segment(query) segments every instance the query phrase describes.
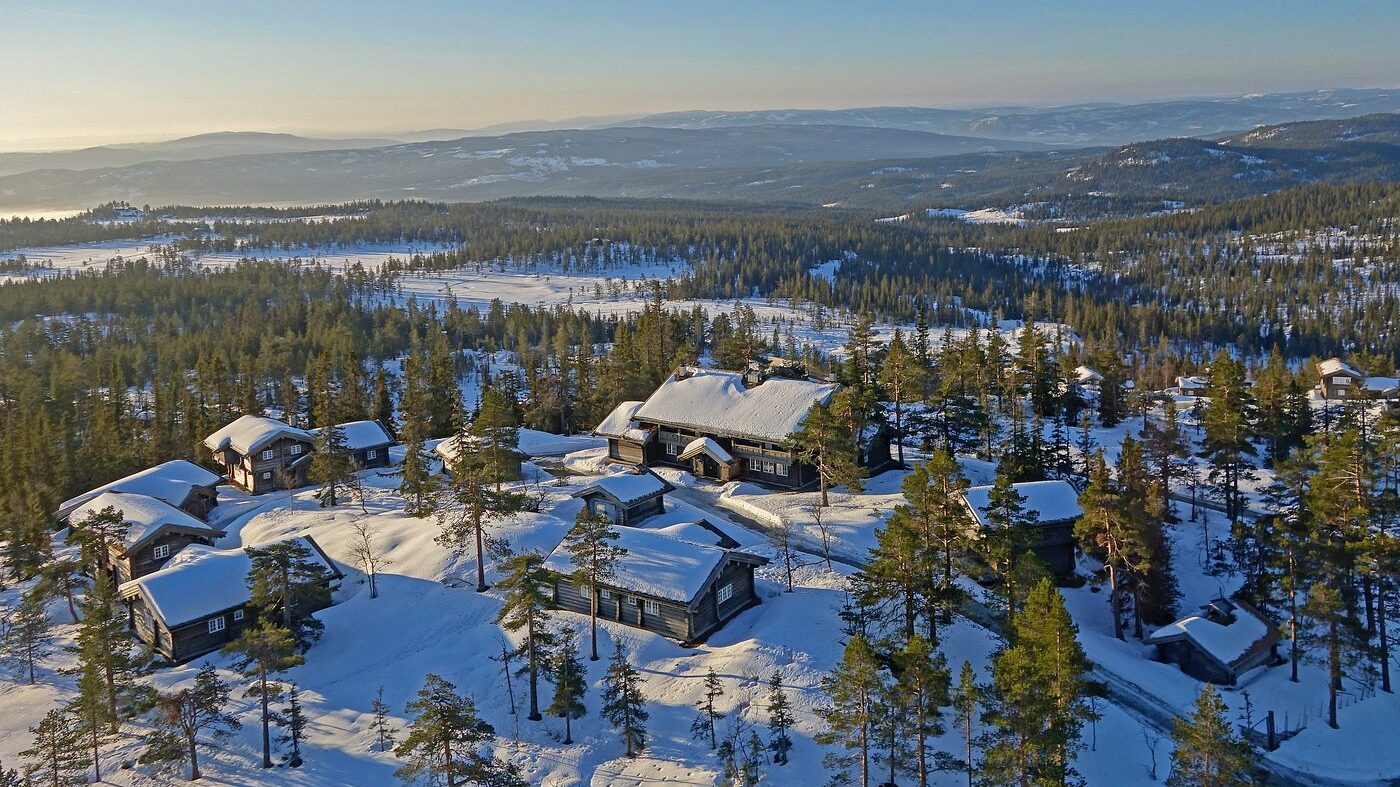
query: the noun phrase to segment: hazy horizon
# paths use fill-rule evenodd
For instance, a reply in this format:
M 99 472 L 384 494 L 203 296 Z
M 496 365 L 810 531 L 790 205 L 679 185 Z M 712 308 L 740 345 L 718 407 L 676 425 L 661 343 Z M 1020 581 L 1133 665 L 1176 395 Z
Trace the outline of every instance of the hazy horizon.
M 0 46 L 11 55 L 0 93 L 7 120 L 0 128 L 0 149 L 57 149 L 247 130 L 349 136 L 428 128 L 477 128 L 516 121 L 718 108 L 732 110 L 890 106 L 956 107 L 1150 101 L 1181 97 L 1400 85 L 1400 6 L 1364 0 L 1326 4 L 1253 0 L 1225 5 L 1196 0 L 1161 6 L 1073 0 L 1051 6 L 1029 0 L 1006 0 L 993 15 L 975 3 L 928 4 L 898 0 L 867 7 L 834 2 L 781 0 L 758 6 L 726 0 L 661 7 L 635 0 L 581 6 L 563 2 L 462 4 L 429 0 L 385 6 L 360 0 L 318 0 L 292 5 L 264 0 L 192 8 L 172 0 L 157 0 L 132 6 L 81 0 L 56 5 L 20 0 L 0 14 Z

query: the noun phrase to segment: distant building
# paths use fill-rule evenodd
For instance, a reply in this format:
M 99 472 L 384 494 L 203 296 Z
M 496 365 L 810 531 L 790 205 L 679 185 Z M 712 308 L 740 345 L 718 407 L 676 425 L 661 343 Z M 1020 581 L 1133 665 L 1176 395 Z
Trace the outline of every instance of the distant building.
M 660 634 L 686 644 L 698 643 L 745 609 L 760 602 L 754 587 L 754 569 L 766 562 L 763 558 L 718 546 L 678 538 L 667 532 L 620 527 L 617 544 L 628 551 L 615 564 L 613 578 L 599 590 L 598 605 L 600 617 Z M 562 544 L 549 555 L 544 565 L 556 576 L 553 585 L 554 600 L 561 608 L 589 615 L 592 603 L 587 588 L 580 588 L 571 578 L 574 568 Z M 695 533 L 697 528 L 685 525 L 687 534 Z M 698 532 L 712 534 L 713 527 Z
M 808 489 L 818 484 L 815 468 L 799 459 L 789 443 L 814 405 L 828 403 L 841 386 L 808 380 L 787 364 L 755 364 L 743 373 L 693 367 L 680 367 L 644 402 L 623 402 L 593 432 L 608 440 L 610 460 L 634 465 L 679 467 L 700 477 L 721 481 L 744 480 L 785 489 Z M 859 463 L 875 473 L 891 465 L 889 429 L 879 422 L 860 435 Z
M 1202 607 L 1202 613 L 1185 617 L 1153 632 L 1145 641 L 1156 646 L 1158 660 L 1175 664 L 1185 673 L 1199 680 L 1225 685 L 1233 685 L 1246 671 L 1275 662 L 1278 658 L 1276 650 L 1280 637 L 1279 630 L 1256 609 L 1245 602 L 1221 597 Z
M 244 415 L 206 438 L 203 443 L 212 453 L 216 462 L 224 468 L 225 475 L 230 481 L 251 494 L 260 494 L 281 489 L 296 488 L 306 485 L 310 455 L 314 447 L 312 432 L 292 427 L 278 420 L 261 416 Z
M 217 503 L 217 486 L 224 480 L 221 476 L 194 463 L 183 460 L 173 460 L 132 474 L 89 491 L 63 502 L 56 513 L 56 519 L 66 521 L 72 511 L 104 492 L 120 492 L 144 495 L 155 498 L 198 518 L 205 519 Z
M 244 549 L 219 550 L 200 545 L 186 548 L 160 570 L 120 585 L 119 595 L 128 605 L 128 624 L 137 638 L 172 663 L 181 663 L 221 648 L 236 638 L 253 620 L 254 612 L 246 607 L 250 599 L 247 577 L 253 562 Z M 344 576 L 310 536 L 298 539 L 325 568 L 325 582 L 330 585 Z M 317 610 L 297 610 L 298 614 L 308 614 Z
M 1012 484 L 1012 488 L 1025 499 L 1023 506 L 1027 512 L 1034 512 L 1036 517 L 1035 532 L 1036 538 L 1031 550 L 1056 576 L 1067 576 L 1075 571 L 1075 543 L 1073 533 L 1074 525 L 1084 513 L 1078 502 L 1078 491 L 1063 479 Z M 979 531 L 993 527 L 988 521 L 990 485 L 972 487 L 964 491 L 962 498 Z
M 80 530 L 85 519 L 110 507 L 120 514 L 127 528 L 119 542 L 108 545 L 108 553 L 101 558 L 101 565 L 93 568 L 104 570 L 119 584 L 157 571 L 174 556 L 190 545 L 210 546 L 226 533 L 159 499 L 129 492 L 103 491 L 70 510 L 64 520 L 74 530 Z
M 507 449 L 502 459 L 503 481 L 518 481 L 524 477 L 523 464 L 528 455 L 517 449 Z M 458 460 L 458 440 L 453 436 L 440 441 L 433 449 L 433 453 L 438 457 L 442 464 L 441 471 L 450 475 L 451 468 Z
M 1178 393 L 1183 396 L 1190 397 L 1198 397 L 1203 395 L 1208 388 L 1208 382 L 1205 378 L 1198 376 L 1178 376 L 1176 379 L 1176 388 Z
M 1331 400 L 1355 398 L 1394 400 L 1400 397 L 1400 378 L 1379 376 L 1366 376 L 1354 367 L 1338 358 L 1334 357 L 1318 363 L 1317 368 L 1319 379 L 1317 390 L 1324 399 Z
M 384 467 L 389 464 L 389 448 L 397 443 L 385 427 L 378 420 L 358 420 L 339 425 L 343 435 L 345 448 L 351 453 L 354 464 L 361 469 Z M 320 435 L 320 428 L 310 430 L 313 439 Z
M 674 489 L 672 485 L 648 469 L 643 468 L 634 473 L 618 473 L 596 479 L 572 496 L 583 500 L 586 508 L 596 514 L 600 514 L 617 525 L 634 526 L 649 517 L 664 512 L 664 495 Z

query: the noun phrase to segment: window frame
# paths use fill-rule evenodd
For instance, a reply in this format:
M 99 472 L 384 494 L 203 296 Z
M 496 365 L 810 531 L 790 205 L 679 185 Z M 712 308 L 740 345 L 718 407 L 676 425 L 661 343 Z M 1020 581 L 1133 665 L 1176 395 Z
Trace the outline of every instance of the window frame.
M 644 614 L 660 616 L 660 605 L 658 601 L 651 599 L 644 599 L 643 608 Z
M 171 554 L 171 548 L 169 544 L 158 544 L 153 547 L 152 551 L 153 559 L 160 560 L 169 558 Z
M 733 582 L 727 583 L 719 588 L 716 593 L 717 603 L 723 604 L 729 601 L 733 598 Z
M 261 452 L 260 456 L 262 461 L 266 461 L 271 460 L 275 457 L 275 451 L 272 449 L 266 449 Z
M 260 480 L 272 480 L 272 471 L 263 471 Z
M 224 616 L 221 615 L 215 618 L 211 618 L 207 623 L 208 631 L 209 634 L 216 634 L 226 630 L 227 624 Z
M 668 456 L 679 456 L 680 452 L 680 447 L 678 443 L 670 442 L 665 442 L 665 451 Z
M 240 609 L 238 610 L 233 610 L 232 617 L 235 622 L 243 621 L 245 614 L 244 610 Z
M 378 455 L 378 449 L 372 448 L 366 450 L 366 460 L 372 460 L 377 459 Z
M 293 443 L 290 447 L 289 451 L 291 455 L 300 455 L 302 451 L 303 447 L 300 443 Z

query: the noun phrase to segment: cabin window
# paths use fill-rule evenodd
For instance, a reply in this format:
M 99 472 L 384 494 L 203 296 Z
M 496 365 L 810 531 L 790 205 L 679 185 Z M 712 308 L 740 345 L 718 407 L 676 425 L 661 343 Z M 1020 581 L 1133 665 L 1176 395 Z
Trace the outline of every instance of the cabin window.
M 679 450 L 680 448 L 678 444 L 669 442 L 664 444 L 667 455 L 675 456 L 679 454 Z
M 718 603 L 724 603 L 730 600 L 733 595 L 733 588 L 732 583 L 720 587 L 717 594 Z
M 377 449 L 368 449 L 366 452 L 366 459 L 371 460 L 376 459 L 378 455 Z
M 153 558 L 157 560 L 161 560 L 169 557 L 171 547 L 167 544 L 162 544 L 160 545 L 156 545 L 153 549 Z
M 273 477 L 271 471 L 264 471 L 261 475 L 261 480 L 269 480 Z
M 626 603 L 630 606 L 637 606 L 638 602 L 637 597 L 633 596 L 626 596 Z
M 651 615 L 659 615 L 660 611 L 659 602 L 652 600 L 645 600 L 644 605 L 644 613 Z
M 777 475 L 777 464 L 772 461 L 753 458 L 749 458 L 749 470 L 772 475 Z
M 232 614 L 233 619 L 235 622 L 244 620 L 244 610 L 235 610 Z
M 787 477 L 789 473 L 789 466 L 782 463 L 775 463 L 775 475 Z
M 269 449 L 262 451 L 261 456 L 262 460 L 269 460 L 273 459 L 274 455 L 274 450 Z
M 208 621 L 208 632 L 211 634 L 217 633 L 223 631 L 226 627 L 226 620 L 221 616 Z
M 301 444 L 293 444 L 290 448 L 290 455 L 297 455 L 301 454 L 303 447 Z
M 613 594 L 611 590 L 605 588 L 600 590 L 600 598 L 605 600 L 609 600 L 613 598 Z

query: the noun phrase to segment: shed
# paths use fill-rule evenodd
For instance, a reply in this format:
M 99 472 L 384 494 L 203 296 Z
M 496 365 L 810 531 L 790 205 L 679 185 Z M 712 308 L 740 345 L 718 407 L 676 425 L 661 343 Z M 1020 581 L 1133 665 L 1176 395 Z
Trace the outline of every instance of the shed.
M 617 525 L 628 526 L 635 525 L 648 517 L 661 513 L 664 509 L 664 495 L 674 489 L 672 485 L 650 470 L 644 468 L 635 473 L 617 473 L 596 479 L 580 490 L 574 493 L 573 497 L 582 499 L 589 511 L 602 515 Z
M 754 569 L 767 561 L 747 553 L 675 538 L 659 531 L 625 528 L 620 530 L 617 544 L 628 551 L 615 563 L 613 579 L 599 589 L 598 608 L 600 617 L 666 635 L 683 643 L 697 643 L 748 607 L 760 603 L 754 587 Z M 544 566 L 555 575 L 553 590 L 556 603 L 563 609 L 586 614 L 592 610 L 588 588 L 581 588 L 570 579 L 574 568 L 562 544 L 549 555 Z
M 1202 607 L 1200 613 L 1185 617 L 1159 629 L 1146 638 L 1146 642 L 1156 646 L 1158 660 L 1177 664 L 1182 671 L 1199 680 L 1232 686 L 1244 672 L 1269 664 L 1277 659 L 1276 647 L 1281 638 L 1278 629 L 1251 605 L 1241 600 L 1232 600 L 1221 597 Z
M 1031 548 L 1055 575 L 1063 576 L 1073 573 L 1075 567 L 1073 527 L 1083 513 L 1078 501 L 1078 493 L 1072 485 L 1062 479 L 1012 484 L 1012 488 L 1025 499 L 1024 509 L 1036 517 L 1036 540 Z M 978 528 L 985 529 L 989 527 L 987 513 L 990 507 L 991 485 L 970 487 L 962 493 L 963 501 Z

